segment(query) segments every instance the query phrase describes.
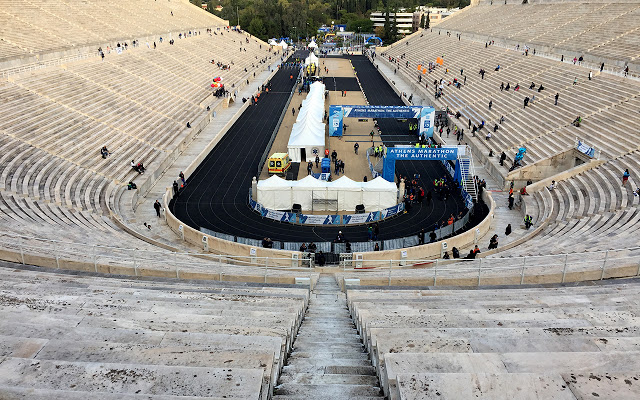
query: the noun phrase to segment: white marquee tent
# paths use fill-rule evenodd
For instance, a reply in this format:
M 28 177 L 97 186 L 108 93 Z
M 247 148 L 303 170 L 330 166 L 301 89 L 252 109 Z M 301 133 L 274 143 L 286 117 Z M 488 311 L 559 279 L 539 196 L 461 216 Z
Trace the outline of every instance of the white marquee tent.
M 291 203 L 292 189 L 291 182 L 274 175 L 267 179 L 259 181 L 257 187 L 257 201 L 264 206 L 272 210 L 282 210 L 291 209 Z
M 287 43 L 283 40 L 281 40 L 281 41 L 278 45 L 282 47 L 284 51 L 285 50 L 289 47 L 288 46 Z
M 392 182 L 388 182 L 380 177 L 368 182 L 356 182 L 347 177 L 343 176 L 332 182 L 321 181 L 312 176 L 308 176 L 298 181 L 288 181 L 273 175 L 272 177 L 258 182 L 257 193 L 257 201 L 265 207 L 274 210 L 290 210 L 294 204 L 300 204 L 303 211 L 354 211 L 356 206 L 362 203 L 367 211 L 380 211 L 398 204 L 396 184 Z
M 303 211 L 304 210 L 313 210 L 313 198 L 319 199 L 326 198 L 327 182 L 317 179 L 310 175 L 309 175 L 304 178 L 296 182 L 292 193 L 292 204 L 300 204 Z
M 312 52 L 311 51 L 309 55 L 305 60 L 305 61 L 304 65 L 306 66 L 311 64 L 315 64 L 317 68 L 319 65 L 319 60 L 317 56 Z
M 311 84 L 309 93 L 303 102 L 296 121 L 293 126 L 289 141 L 287 146 L 289 156 L 292 162 L 304 162 L 315 158 L 313 151 L 317 150 L 318 154 L 323 154 L 325 146 L 325 125 L 322 120 L 324 113 L 324 97 L 325 85 L 319 82 Z
M 398 203 L 397 194 L 397 188 L 395 182 L 390 182 L 379 176 L 370 181 L 362 183 L 363 193 L 364 191 L 362 203 L 367 211 L 380 210 L 390 207 Z
M 269 45 L 274 46 L 278 45 L 277 41 L 273 38 L 271 39 L 269 39 L 268 42 Z
M 315 41 L 313 40 L 309 43 L 308 47 L 311 49 L 313 49 L 317 48 L 317 45 Z

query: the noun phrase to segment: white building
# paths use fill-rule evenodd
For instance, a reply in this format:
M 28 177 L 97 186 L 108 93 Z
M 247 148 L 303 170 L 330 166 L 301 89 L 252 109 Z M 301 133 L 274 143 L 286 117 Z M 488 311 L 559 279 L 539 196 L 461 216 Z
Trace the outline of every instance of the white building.
M 393 23 L 394 19 L 397 26 L 397 30 L 399 34 L 409 34 L 415 31 L 419 26 L 419 18 L 418 21 L 418 25 L 415 25 L 414 16 L 415 12 L 399 12 L 397 13 L 390 13 L 389 15 L 391 23 Z M 379 26 L 384 27 L 386 12 L 371 12 L 370 19 L 373 23 L 374 29 Z

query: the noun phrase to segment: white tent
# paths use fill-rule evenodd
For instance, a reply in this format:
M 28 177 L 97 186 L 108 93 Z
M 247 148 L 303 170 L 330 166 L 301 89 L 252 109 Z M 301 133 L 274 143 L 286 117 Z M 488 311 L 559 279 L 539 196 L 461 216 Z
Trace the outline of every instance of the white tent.
M 397 205 L 397 189 L 395 183 L 387 181 L 380 177 L 366 183 L 356 182 L 347 177 L 343 176 L 332 182 L 321 181 L 312 176 L 308 176 L 298 181 L 288 181 L 273 175 L 272 177 L 258 182 L 257 193 L 257 201 L 265 207 L 272 210 L 290 210 L 294 204 L 300 204 L 304 211 L 354 211 L 357 205 L 363 204 L 367 212 L 380 210 Z
M 293 162 L 304 162 L 315 158 L 314 153 L 314 148 L 318 154 L 324 154 L 325 142 L 325 125 L 322 120 L 324 112 L 324 91 L 325 85 L 319 82 L 316 82 L 311 85 L 309 93 L 303 103 L 297 118 L 297 122 L 293 126 L 289 141 L 287 146 L 289 156 Z
M 318 65 L 319 67 L 319 61 L 317 56 L 312 52 L 311 51 L 309 55 L 305 60 L 305 66 L 312 64 L 315 64 L 317 68 Z
M 333 182 L 328 183 L 327 188 L 327 197 L 330 199 L 337 199 L 338 207 L 339 210 L 349 210 L 354 212 L 357 205 L 362 204 L 362 198 L 363 194 L 361 182 L 356 182 L 344 175 Z
M 268 42 L 269 45 L 274 46 L 278 45 L 277 41 L 273 38 L 271 39 L 269 39 Z
M 292 204 L 300 204 L 303 210 L 312 210 L 313 206 L 313 198 L 325 198 L 327 190 L 327 182 L 319 180 L 310 175 L 296 182 L 292 194 Z
M 366 211 L 376 211 L 391 207 L 398 203 L 397 194 L 398 191 L 395 183 L 386 180 L 380 176 L 370 181 L 362 183 L 363 193 L 363 201 Z
M 313 39 L 309 44 L 308 46 L 310 49 L 314 49 L 317 48 L 317 45 Z
M 291 209 L 292 200 L 292 187 L 291 182 L 274 175 L 267 179 L 259 181 L 257 187 L 257 201 L 265 207 L 272 210 L 286 210 Z
M 283 40 L 281 40 L 281 41 L 278 45 L 282 47 L 284 51 L 285 50 L 289 47 L 288 46 L 287 43 Z

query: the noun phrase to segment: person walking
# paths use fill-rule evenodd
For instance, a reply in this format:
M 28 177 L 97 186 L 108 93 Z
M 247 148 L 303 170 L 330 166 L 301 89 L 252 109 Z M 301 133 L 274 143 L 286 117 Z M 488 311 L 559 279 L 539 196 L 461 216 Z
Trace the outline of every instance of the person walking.
M 592 71 L 589 71 L 588 78 L 588 80 L 592 80 Z
M 554 105 L 556 105 L 556 107 L 558 103 L 559 93 L 556 93 L 554 97 Z
M 153 206 L 156 212 L 157 216 L 157 217 L 161 217 L 160 211 L 161 209 L 161 205 L 159 201 L 157 199 L 153 205 Z
M 488 104 L 489 111 L 490 110 L 491 110 L 493 102 L 492 104 L 492 100 L 490 100 Z
M 359 144 L 356 142 L 354 145 L 354 151 L 356 155 L 358 154 Z
M 622 181 L 622 185 L 625 185 L 627 183 L 630 176 L 629 170 L 627 169 L 625 169 L 625 172 L 623 174 Z

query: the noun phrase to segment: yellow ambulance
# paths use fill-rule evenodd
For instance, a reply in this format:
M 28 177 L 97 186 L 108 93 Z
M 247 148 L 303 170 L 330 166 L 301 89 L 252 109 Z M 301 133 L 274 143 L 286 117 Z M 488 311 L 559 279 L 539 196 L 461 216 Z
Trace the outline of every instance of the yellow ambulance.
M 269 157 L 268 162 L 268 173 L 271 174 L 285 175 L 288 170 L 291 166 L 291 162 L 289 157 L 287 153 L 275 153 Z

